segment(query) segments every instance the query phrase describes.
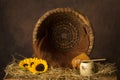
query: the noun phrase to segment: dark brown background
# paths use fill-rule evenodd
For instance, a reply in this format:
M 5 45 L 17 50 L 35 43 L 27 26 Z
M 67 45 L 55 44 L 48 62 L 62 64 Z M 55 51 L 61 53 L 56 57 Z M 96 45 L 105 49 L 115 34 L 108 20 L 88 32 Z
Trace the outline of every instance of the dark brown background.
M 2 78 L 4 73 L 3 71 L 5 67 L 12 59 L 11 55 L 14 55 L 16 52 L 24 56 L 28 57 L 32 56 L 33 52 L 32 45 L 32 33 L 37 20 L 38 20 L 40 16 L 44 14 L 44 12 L 45 12 L 51 9 L 59 7 L 69 7 L 74 8 L 78 10 L 88 17 L 88 18 L 91 22 L 93 27 L 95 37 L 95 41 L 93 50 L 90 56 L 92 57 L 90 58 L 108 58 L 106 59 L 110 62 L 116 63 L 116 66 L 119 70 L 120 61 L 119 57 L 120 53 L 120 32 L 119 34 L 120 26 L 120 1 L 118 0 L 0 0 L 0 70 L 2 71 L 1 78 Z M 116 73 L 119 75 L 120 73 Z

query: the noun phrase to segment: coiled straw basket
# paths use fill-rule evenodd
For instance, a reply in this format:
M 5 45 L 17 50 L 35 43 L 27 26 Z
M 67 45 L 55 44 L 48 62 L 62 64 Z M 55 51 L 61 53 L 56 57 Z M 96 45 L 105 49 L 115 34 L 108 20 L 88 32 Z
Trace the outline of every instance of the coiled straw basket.
M 93 46 L 93 40 L 94 42 L 92 27 L 91 29 L 91 25 L 87 18 L 80 13 L 70 8 L 56 8 L 58 9 L 54 9 L 47 12 L 41 17 L 40 18 L 36 24 L 33 33 L 33 39 L 34 51 L 35 57 L 37 57 L 41 58 L 46 59 L 48 63 L 50 66 L 61 67 L 71 67 L 71 61 L 74 57 L 78 56 L 81 52 L 85 52 L 89 55 Z

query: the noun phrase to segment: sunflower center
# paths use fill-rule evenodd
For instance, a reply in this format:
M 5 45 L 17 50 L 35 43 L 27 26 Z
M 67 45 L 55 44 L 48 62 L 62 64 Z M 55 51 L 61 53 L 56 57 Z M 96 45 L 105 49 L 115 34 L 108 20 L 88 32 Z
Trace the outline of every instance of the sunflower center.
M 23 64 L 24 67 L 28 66 L 28 64 Z
M 40 64 L 36 66 L 36 70 L 39 71 L 44 71 L 44 65 L 42 64 Z
M 32 66 L 34 63 L 35 62 L 31 62 L 30 66 Z

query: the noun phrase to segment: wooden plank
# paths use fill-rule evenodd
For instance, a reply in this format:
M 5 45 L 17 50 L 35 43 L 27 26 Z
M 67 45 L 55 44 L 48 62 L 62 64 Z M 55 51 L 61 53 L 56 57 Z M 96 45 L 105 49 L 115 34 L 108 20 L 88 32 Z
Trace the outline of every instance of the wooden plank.
M 100 77 L 94 80 L 117 80 L 117 77 L 115 76 L 107 76 L 105 77 Z M 39 79 L 28 79 L 20 78 L 18 79 L 11 78 L 7 79 L 3 79 L 6 80 L 41 80 Z M 91 78 L 91 80 L 92 80 L 92 79 Z

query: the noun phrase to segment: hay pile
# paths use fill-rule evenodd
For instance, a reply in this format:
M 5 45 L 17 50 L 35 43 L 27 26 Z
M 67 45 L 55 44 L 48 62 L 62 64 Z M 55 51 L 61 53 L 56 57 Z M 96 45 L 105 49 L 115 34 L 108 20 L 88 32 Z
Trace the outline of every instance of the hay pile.
M 56 68 L 50 67 L 47 72 L 46 72 L 42 74 L 36 75 L 38 74 L 34 74 L 26 70 L 21 70 L 21 69 L 18 65 L 18 63 L 14 62 L 13 62 L 7 66 L 5 70 L 6 74 L 5 78 L 9 78 L 20 79 L 22 78 L 27 79 L 32 79 L 47 80 L 86 80 L 87 77 L 84 77 L 79 74 L 79 70 L 75 69 L 65 68 Z M 114 71 L 116 70 L 114 66 L 114 64 L 103 64 L 105 65 L 98 63 L 95 64 L 98 66 L 98 72 L 96 73 L 92 76 L 91 77 L 92 79 L 96 79 L 102 76 L 109 75 L 111 75 L 116 72 Z

